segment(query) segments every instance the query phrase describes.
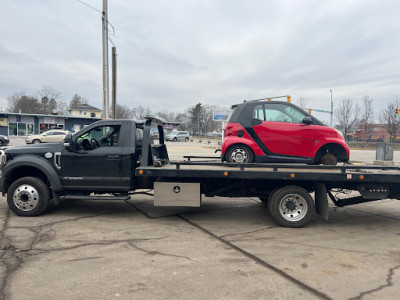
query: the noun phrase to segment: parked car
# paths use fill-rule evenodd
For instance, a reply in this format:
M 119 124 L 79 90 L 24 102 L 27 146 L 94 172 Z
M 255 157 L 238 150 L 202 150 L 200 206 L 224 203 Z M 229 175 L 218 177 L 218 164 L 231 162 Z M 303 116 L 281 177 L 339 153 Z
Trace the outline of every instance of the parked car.
M 186 131 L 172 131 L 172 132 L 167 135 L 166 134 L 165 140 L 168 141 L 185 141 L 185 142 L 189 141 L 190 137 L 189 133 Z
M 49 130 L 41 134 L 35 135 L 29 135 L 25 140 L 26 144 L 48 143 L 50 143 L 59 142 L 63 140 L 64 140 L 66 135 L 70 131 L 59 130 L 55 129 L 53 130 Z
M 4 146 L 8 144 L 9 144 L 9 139 L 8 137 L 4 135 L 0 135 L 0 146 Z
M 339 162 L 349 162 L 349 148 L 340 132 L 333 128 L 325 125 L 320 121 L 300 108 L 288 102 L 257 100 L 246 102 L 232 106 L 233 110 L 224 129 L 224 139 L 221 149 L 223 161 L 236 163 L 267 162 L 285 163 L 292 162 L 314 164 L 335 165 Z

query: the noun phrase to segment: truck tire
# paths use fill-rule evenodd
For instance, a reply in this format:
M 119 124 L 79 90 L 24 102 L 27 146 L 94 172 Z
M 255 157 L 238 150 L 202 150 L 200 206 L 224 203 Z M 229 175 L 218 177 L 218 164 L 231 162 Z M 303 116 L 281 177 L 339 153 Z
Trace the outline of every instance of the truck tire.
M 304 188 L 297 186 L 286 186 L 276 190 L 269 199 L 268 204 L 268 209 L 271 216 L 279 225 L 286 227 L 298 228 L 303 226 L 310 222 L 314 215 L 315 207 L 314 202 L 311 196 Z
M 238 145 L 234 145 L 229 148 L 226 154 L 226 158 L 227 162 L 234 163 L 252 163 L 254 159 L 254 156 L 252 151 L 248 146 L 240 144 L 236 144 Z
M 7 192 L 7 200 L 9 207 L 16 215 L 23 216 L 35 216 L 39 215 L 47 209 L 49 205 L 50 201 L 50 192 L 48 187 L 41 179 L 34 177 L 24 177 L 19 179 L 12 183 Z

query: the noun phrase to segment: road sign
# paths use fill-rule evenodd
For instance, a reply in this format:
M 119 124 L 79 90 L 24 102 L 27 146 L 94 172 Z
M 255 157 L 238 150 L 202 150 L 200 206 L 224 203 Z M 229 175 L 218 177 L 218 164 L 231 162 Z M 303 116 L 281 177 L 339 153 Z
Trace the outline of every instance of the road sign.
M 231 111 L 230 109 L 226 108 L 221 108 L 221 109 L 213 111 L 213 121 L 226 121 Z

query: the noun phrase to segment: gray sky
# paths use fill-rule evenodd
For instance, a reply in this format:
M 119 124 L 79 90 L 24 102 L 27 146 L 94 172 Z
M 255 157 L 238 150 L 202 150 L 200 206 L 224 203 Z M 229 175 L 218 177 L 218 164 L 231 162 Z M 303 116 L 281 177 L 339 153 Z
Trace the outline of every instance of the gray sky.
M 227 106 L 249 99 L 280 95 L 291 95 L 294 103 L 301 97 L 307 98 L 310 108 L 330 110 L 330 89 L 334 90 L 333 97 L 336 109 L 343 98 L 350 98 L 359 103 L 364 95 L 372 96 L 377 111 L 400 95 L 400 0 L 354 1 L 284 0 L 196 0 L 154 0 L 138 1 L 109 0 L 109 21 L 115 29 L 115 35 L 110 36 L 118 50 L 118 103 L 132 107 L 142 105 L 156 111 L 165 109 L 181 111 L 199 102 Z M 61 92 L 64 101 L 68 103 L 75 93 L 87 98 L 91 105 L 102 108 L 102 63 L 101 14 L 75 0 L 1 0 L 0 22 L 0 105 L 4 111 L 7 106 L 6 98 L 16 92 L 24 92 L 33 96 L 45 84 Z M 82 0 L 101 12 L 103 0 Z M 328 114 L 315 114 L 322 119 L 329 119 Z

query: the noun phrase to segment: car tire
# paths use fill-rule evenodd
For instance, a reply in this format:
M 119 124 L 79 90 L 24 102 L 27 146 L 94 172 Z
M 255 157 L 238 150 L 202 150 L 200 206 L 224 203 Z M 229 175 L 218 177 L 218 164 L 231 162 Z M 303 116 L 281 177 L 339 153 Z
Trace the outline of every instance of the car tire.
M 50 199 L 50 191 L 48 186 L 41 179 L 34 177 L 22 177 L 11 184 L 7 192 L 7 200 L 9 207 L 16 215 L 23 216 L 35 216 L 39 215 L 43 212 L 49 207 Z
M 337 156 L 331 153 L 326 153 L 321 157 L 321 161 L 320 159 L 322 165 L 336 165 L 338 161 L 338 160 Z
M 177 142 L 177 138 L 176 137 L 172 139 L 174 140 L 172 141 Z
M 38 144 L 42 142 L 38 139 L 36 139 L 32 141 L 32 144 Z
M 302 227 L 310 222 L 314 216 L 315 208 L 314 202 L 308 191 L 301 187 L 297 186 L 285 186 L 276 190 L 269 199 L 268 204 L 268 211 L 275 222 L 282 226 L 286 227 L 297 228 Z
M 252 163 L 254 159 L 254 156 L 252 151 L 249 147 L 245 145 L 240 144 L 238 145 L 234 145 L 229 148 L 227 152 L 226 158 L 227 162 L 234 163 Z
M 190 139 L 186 137 L 185 140 L 185 142 L 188 142 L 189 140 Z

